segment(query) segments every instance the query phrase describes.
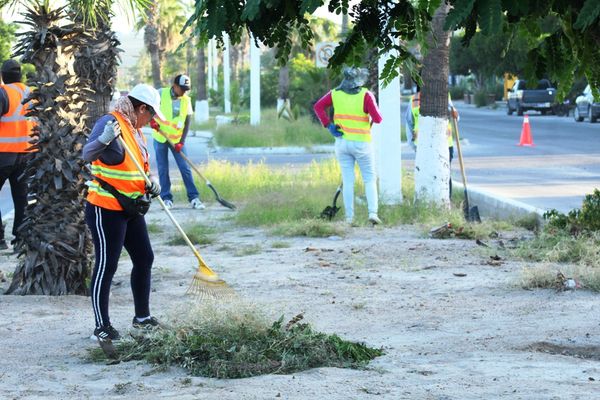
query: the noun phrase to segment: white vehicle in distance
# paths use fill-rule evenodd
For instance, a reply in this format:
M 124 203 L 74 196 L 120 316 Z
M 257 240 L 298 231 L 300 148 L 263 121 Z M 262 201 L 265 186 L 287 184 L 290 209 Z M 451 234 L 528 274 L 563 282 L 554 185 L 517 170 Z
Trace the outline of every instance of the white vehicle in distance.
M 587 118 L 590 123 L 596 122 L 600 116 L 600 102 L 594 101 L 593 94 L 590 85 L 587 85 L 582 94 L 577 97 L 575 101 L 574 116 L 574 120 L 577 122 L 581 122 Z

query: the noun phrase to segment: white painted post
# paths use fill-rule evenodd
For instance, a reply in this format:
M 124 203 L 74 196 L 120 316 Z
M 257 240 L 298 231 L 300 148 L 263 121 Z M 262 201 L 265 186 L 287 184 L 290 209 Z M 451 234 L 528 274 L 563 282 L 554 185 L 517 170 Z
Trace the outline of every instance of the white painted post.
M 224 42 L 223 57 L 223 61 L 224 89 L 224 111 L 226 114 L 231 113 L 230 82 L 230 43 L 228 34 L 224 32 L 223 37 Z
M 382 124 L 374 124 L 372 128 L 374 136 L 376 155 L 376 162 L 379 181 L 379 189 L 380 203 L 394 205 L 402 203 L 402 176 L 401 153 L 401 117 L 400 94 L 400 82 L 399 77 L 395 78 L 384 88 L 381 76 L 385 63 L 391 54 L 387 53 L 379 58 L 378 62 L 379 80 L 379 106 L 383 119 Z
M 195 104 L 194 114 L 195 120 L 197 123 L 201 123 L 205 122 L 209 120 L 209 105 L 207 100 L 202 100 L 200 101 L 196 101 Z
M 256 125 L 260 124 L 260 52 L 260 48 L 256 46 L 253 36 L 250 36 L 250 76 L 250 125 Z
M 213 54 L 212 59 L 213 57 L 213 70 L 212 74 L 213 82 L 213 89 L 218 92 L 218 73 L 219 69 L 218 60 L 219 59 L 218 54 L 217 44 L 215 39 L 213 39 L 212 46 L 211 46 Z
M 209 39 L 207 50 L 208 61 L 207 64 L 207 85 L 209 90 L 214 89 L 213 86 L 213 78 L 212 74 L 213 70 L 213 62 L 214 64 L 212 49 L 212 45 L 213 39 Z M 210 92 L 208 97 L 210 98 Z

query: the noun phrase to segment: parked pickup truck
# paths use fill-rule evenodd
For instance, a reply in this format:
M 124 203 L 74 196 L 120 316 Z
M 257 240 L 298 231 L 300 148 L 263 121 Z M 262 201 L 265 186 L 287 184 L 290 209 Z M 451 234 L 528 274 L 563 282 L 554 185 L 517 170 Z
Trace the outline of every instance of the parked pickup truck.
M 513 86 L 508 92 L 507 113 L 510 116 L 515 110 L 518 116 L 522 116 L 525 111 L 532 110 L 536 110 L 544 114 L 552 112 L 552 107 L 555 101 L 556 90 L 546 78 L 539 81 L 536 89 L 527 89 L 525 80 L 516 80 Z

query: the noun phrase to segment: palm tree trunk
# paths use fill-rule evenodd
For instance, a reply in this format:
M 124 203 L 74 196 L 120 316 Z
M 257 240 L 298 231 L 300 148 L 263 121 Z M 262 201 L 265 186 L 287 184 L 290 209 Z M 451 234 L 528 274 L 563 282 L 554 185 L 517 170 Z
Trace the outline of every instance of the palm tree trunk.
M 84 40 L 76 55 L 75 72 L 81 78 L 89 81 L 93 92 L 88 95 L 90 102 L 87 109 L 86 125 L 89 132 L 97 120 L 108 112 L 112 95 L 115 89 L 119 62 L 120 42 L 110 27 L 110 23 L 99 17 L 97 27 L 87 27 Z M 111 16 L 110 10 L 105 10 L 107 15 Z
M 159 38 L 159 32 L 157 19 L 158 17 L 158 6 L 156 1 L 152 1 L 146 12 L 147 20 L 147 24 L 144 31 L 144 41 L 147 49 L 150 55 L 152 75 L 153 84 L 156 88 L 160 88 L 162 85 L 161 70 L 161 62 Z
M 450 38 L 449 33 L 443 29 L 444 23 L 449 7 L 445 2 L 435 12 L 432 23 L 432 31 L 428 39 L 429 49 L 423 60 L 421 98 L 418 137 L 418 148 L 415 161 L 415 199 L 440 205 L 449 206 L 449 154 L 447 138 L 448 116 L 448 102 L 449 42 Z
M 197 71 L 198 76 L 197 85 L 197 101 L 208 100 L 206 87 L 207 83 L 206 74 L 206 64 L 205 49 L 200 46 L 197 51 L 198 68 Z
M 207 88 L 206 60 L 205 53 L 205 48 L 199 45 L 197 52 L 198 69 L 197 70 L 198 75 L 197 84 L 197 97 L 195 105 L 195 118 L 197 122 L 201 123 L 209 120 L 209 108 Z
M 86 101 L 81 94 L 90 90 L 86 79 L 79 79 L 72 71 L 74 51 L 83 44 L 76 41 L 82 37 L 84 31 L 76 25 L 58 26 L 64 16 L 61 10 L 49 10 L 43 5 L 37 4 L 28 9 L 25 18 L 32 30 L 23 33 L 15 53 L 23 56 L 22 60 L 35 66 L 37 71 L 29 83 L 36 86 L 30 97 L 33 105 L 27 115 L 37 120 L 30 143 L 37 151 L 32 154 L 24 175 L 28 182 L 28 197 L 30 201 L 26 207 L 24 221 L 19 228 L 19 237 L 16 248 L 20 258 L 7 293 L 24 295 L 29 294 L 46 295 L 87 294 L 91 265 L 91 247 L 83 214 L 83 195 L 85 183 L 82 172 L 85 164 L 81 157 L 81 150 L 86 141 L 86 130 L 85 123 Z

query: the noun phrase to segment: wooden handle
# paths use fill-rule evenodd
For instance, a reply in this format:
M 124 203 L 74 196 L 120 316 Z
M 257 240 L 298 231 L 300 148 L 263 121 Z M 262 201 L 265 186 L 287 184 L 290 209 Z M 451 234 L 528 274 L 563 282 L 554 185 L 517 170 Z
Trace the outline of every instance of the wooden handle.
M 464 165 L 461 148 L 460 145 L 460 139 L 456 118 L 452 115 L 452 119 L 453 131 L 454 131 L 457 150 L 459 161 L 461 172 L 463 184 L 466 190 L 466 188 L 467 184 Z
M 210 183 L 208 180 L 194 164 L 189 159 L 183 152 L 179 152 L 183 159 L 187 162 L 189 166 L 193 168 L 196 173 L 204 180 L 206 184 Z M 159 130 L 157 130 L 158 133 L 164 137 L 169 145 L 173 148 L 174 148 L 174 144 L 167 136 L 163 131 Z

